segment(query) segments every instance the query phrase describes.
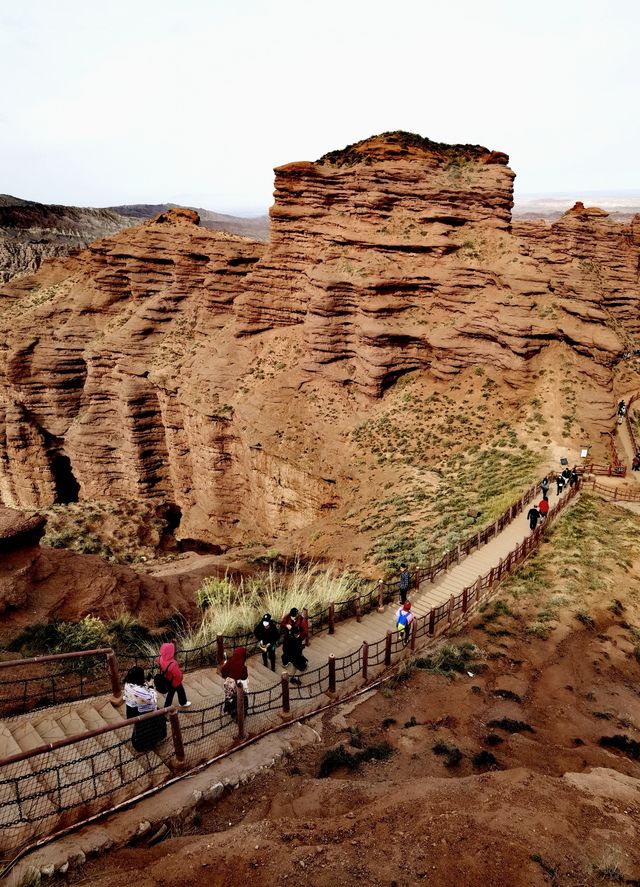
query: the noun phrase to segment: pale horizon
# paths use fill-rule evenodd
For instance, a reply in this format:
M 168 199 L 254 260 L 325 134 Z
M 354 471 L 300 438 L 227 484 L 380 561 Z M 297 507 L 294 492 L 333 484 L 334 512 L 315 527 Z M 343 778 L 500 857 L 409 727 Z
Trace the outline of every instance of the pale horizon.
M 0 99 L 0 192 L 44 203 L 91 206 L 166 202 L 193 205 L 232 215 L 259 216 L 272 204 L 273 168 L 292 161 L 308 160 L 380 132 L 402 129 L 442 142 L 475 143 L 507 153 L 516 176 L 516 201 L 535 195 L 612 193 L 638 189 L 637 153 L 640 142 L 640 120 L 635 112 L 640 76 L 636 61 L 640 8 L 630 0 L 605 8 L 593 0 L 541 1 L 534 10 L 497 0 L 480 5 L 464 0 L 447 9 L 434 2 L 402 0 L 396 3 L 326 0 L 321 15 L 292 0 L 249 0 L 240 6 L 213 0 L 185 0 L 179 8 L 165 0 L 114 1 L 101 8 L 75 0 L 24 0 L 16 9 L 0 11 L 0 74 L 7 88 Z

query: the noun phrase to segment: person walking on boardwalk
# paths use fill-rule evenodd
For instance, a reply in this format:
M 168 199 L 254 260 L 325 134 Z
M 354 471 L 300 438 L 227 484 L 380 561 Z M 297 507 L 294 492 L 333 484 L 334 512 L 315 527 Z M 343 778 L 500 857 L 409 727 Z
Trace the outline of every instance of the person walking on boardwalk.
M 123 698 L 125 703 L 127 719 L 157 711 L 158 705 L 156 692 L 152 684 L 146 681 L 142 667 L 134 665 L 128 672 L 125 678 Z M 164 715 L 138 722 L 134 726 L 131 739 L 134 749 L 139 752 L 149 750 L 166 738 L 167 730 L 167 723 Z
M 572 489 L 578 481 L 578 473 L 575 466 L 571 469 L 569 481 L 569 485 Z
M 244 707 L 246 715 L 248 708 L 248 670 L 246 664 L 246 647 L 237 647 L 231 656 L 224 663 L 220 669 L 220 673 L 224 680 L 224 692 L 225 696 L 224 705 L 224 710 L 234 718 L 237 713 L 237 700 L 236 689 L 238 684 L 242 685 L 244 692 Z
M 560 496 L 563 490 L 564 486 L 564 480 L 563 475 L 559 473 L 556 477 L 557 496 Z
M 191 702 L 187 701 L 186 693 L 183 684 L 183 673 L 178 664 L 175 658 L 176 649 L 174 642 L 168 642 L 161 645 L 158 659 L 156 660 L 161 672 L 169 687 L 165 699 L 164 707 L 171 706 L 175 692 L 177 693 L 179 705 L 183 707 L 191 706 Z
M 549 511 L 549 503 L 548 498 L 545 494 L 542 499 L 538 505 L 538 510 L 540 514 L 540 519 L 543 520 L 547 515 Z
M 536 528 L 541 515 L 540 516 L 540 512 L 536 506 L 532 506 L 527 515 L 528 520 L 531 531 L 534 531 Z
M 303 646 L 308 638 L 308 622 L 297 608 L 293 607 L 282 619 L 280 623 L 280 628 L 284 639 L 289 632 L 294 628 L 300 636 Z
M 548 496 L 549 487 L 550 487 L 548 476 L 545 475 L 541 483 L 540 488 L 542 493 L 544 497 Z
M 400 600 L 401 605 L 405 603 L 411 584 L 411 577 L 406 564 L 402 563 L 400 566 L 399 582 Z
M 282 664 L 289 674 L 291 683 L 301 685 L 301 680 L 299 674 L 306 670 L 308 662 L 306 658 L 303 654 L 303 643 L 301 633 L 295 626 L 286 632 L 283 639 L 282 654 Z
M 405 600 L 396 613 L 395 620 L 397 629 L 401 635 L 403 646 L 407 645 L 410 639 L 411 624 L 414 620 L 415 617 L 411 610 L 411 605 L 410 601 Z
M 256 625 L 254 629 L 254 635 L 258 641 L 262 656 L 264 666 L 268 668 L 268 659 L 270 663 L 271 670 L 275 672 L 276 648 L 280 636 L 280 632 L 278 627 L 270 614 L 266 613 Z
M 571 472 L 568 466 L 563 469 L 562 473 L 563 481 L 563 487 L 568 487 L 570 482 Z

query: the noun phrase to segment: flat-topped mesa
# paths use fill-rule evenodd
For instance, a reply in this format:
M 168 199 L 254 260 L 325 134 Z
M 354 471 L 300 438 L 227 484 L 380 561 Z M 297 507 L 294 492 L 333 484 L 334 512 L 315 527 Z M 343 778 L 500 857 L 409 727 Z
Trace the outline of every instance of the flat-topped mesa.
M 323 235 L 332 238 L 332 226 L 351 228 L 354 222 L 369 229 L 369 234 L 387 234 L 386 245 L 392 248 L 394 237 L 379 229 L 400 213 L 420 227 L 433 223 L 457 226 L 480 221 L 497 228 L 508 228 L 511 221 L 513 172 L 507 167 L 508 155 L 472 145 L 443 145 L 410 133 L 394 132 L 372 137 L 341 150 L 326 154 L 314 163 L 306 162 L 288 164 L 275 169 L 275 203 L 271 210 L 273 243 L 292 234 Z M 291 222 L 304 222 L 304 231 L 299 225 L 291 232 Z M 406 238 L 399 237 L 397 247 L 406 247 Z M 427 232 L 421 230 L 422 238 L 412 237 L 417 245 Z
M 481 228 L 490 233 L 510 230 L 514 174 L 509 168 L 507 155 L 474 145 L 442 145 L 409 133 L 395 132 L 379 135 L 323 156 L 318 161 L 292 163 L 275 169 L 275 203 L 271 210 L 271 242 L 266 254 L 252 276 L 244 296 L 238 302 L 239 334 L 250 334 L 272 327 L 302 322 L 308 313 L 318 273 L 328 288 L 355 270 L 362 296 L 413 290 L 433 291 L 433 284 L 425 274 L 427 264 L 435 268 L 441 259 L 457 252 L 466 240 L 473 239 L 473 231 Z M 402 288 L 394 285 L 402 278 Z

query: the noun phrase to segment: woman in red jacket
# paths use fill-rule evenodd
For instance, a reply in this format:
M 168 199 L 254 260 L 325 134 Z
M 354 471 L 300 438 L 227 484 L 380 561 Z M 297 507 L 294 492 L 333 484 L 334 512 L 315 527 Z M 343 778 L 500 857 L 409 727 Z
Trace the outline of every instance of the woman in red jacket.
M 224 680 L 224 710 L 235 718 L 236 712 L 236 686 L 238 682 L 242 685 L 244 692 L 244 706 L 246 715 L 248 708 L 248 670 L 246 664 L 246 649 L 238 646 L 229 659 L 225 661 L 220 670 L 220 673 Z
M 165 698 L 165 707 L 169 707 L 173 700 L 174 694 L 177 693 L 179 704 L 183 707 L 191 706 L 191 702 L 187 701 L 186 693 L 183 684 L 183 674 L 175 658 L 175 643 L 168 642 L 161 645 L 160 652 L 157 662 L 170 687 Z
M 538 505 L 538 509 L 543 519 L 547 516 L 549 509 L 549 504 L 547 496 L 543 496 L 543 498 Z

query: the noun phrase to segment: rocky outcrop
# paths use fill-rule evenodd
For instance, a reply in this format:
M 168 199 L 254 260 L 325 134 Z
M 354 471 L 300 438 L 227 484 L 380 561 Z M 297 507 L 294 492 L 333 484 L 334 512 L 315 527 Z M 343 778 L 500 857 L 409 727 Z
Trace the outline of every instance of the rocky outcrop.
M 0 195 L 0 284 L 8 282 L 17 276 L 35 272 L 45 259 L 74 255 L 94 241 L 176 209 L 183 209 L 172 204 L 148 205 L 129 205 L 107 208 L 96 208 L 41 204 L 6 195 Z M 203 227 L 266 240 L 268 235 L 267 217 L 241 218 L 204 210 L 198 211 Z
M 640 272 L 640 215 L 636 215 L 628 225 L 611 221 L 607 212 L 595 207 L 586 208 L 578 202 L 553 224 L 542 222 L 521 222 L 514 226 L 514 231 L 525 244 L 526 250 L 548 277 L 558 307 L 572 316 L 590 323 L 606 323 L 610 320 L 630 336 L 640 335 Z
M 638 223 L 620 227 L 598 212 L 578 207 L 555 224 L 511 222 L 513 176 L 506 155 L 477 146 L 447 146 L 404 133 L 389 133 L 326 155 L 315 163 L 294 163 L 277 169 L 270 244 L 203 229 L 194 211 L 178 209 L 163 211 L 157 219 L 95 243 L 75 257 L 49 264 L 34 276 L 12 281 L 0 293 L 0 497 L 8 505 L 42 506 L 58 500 L 137 497 L 166 503 L 181 516 L 179 536 L 221 544 L 292 537 L 347 501 L 356 457 L 346 442 L 353 425 L 369 415 L 374 401 L 401 375 L 417 368 L 444 383 L 473 368 L 489 369 L 518 390 L 546 360 L 570 359 L 583 388 L 586 417 L 596 431 L 607 429 L 614 412 L 613 367 L 638 325 Z M 314 404 L 319 392 L 326 394 L 322 416 Z
M 575 310 L 556 318 L 543 310 L 550 292 L 548 270 L 511 234 L 512 176 L 506 155 L 476 146 L 445 146 L 403 133 L 390 133 L 329 154 L 314 163 L 294 163 L 277 169 L 270 245 L 237 303 L 238 333 L 245 336 L 283 325 L 302 324 L 306 346 L 305 369 L 358 387 L 375 397 L 400 375 L 412 369 L 427 368 L 438 378 L 448 378 L 469 366 L 490 363 L 517 381 L 528 360 L 553 340 L 565 342 L 604 366 L 614 362 L 622 347 L 616 332 L 580 317 Z
M 36 271 L 45 259 L 66 256 L 76 253 L 94 240 L 117 232 L 136 223 L 110 210 L 49 205 L 23 200 L 6 195 L 0 195 L 0 283 L 6 283 L 15 276 Z

